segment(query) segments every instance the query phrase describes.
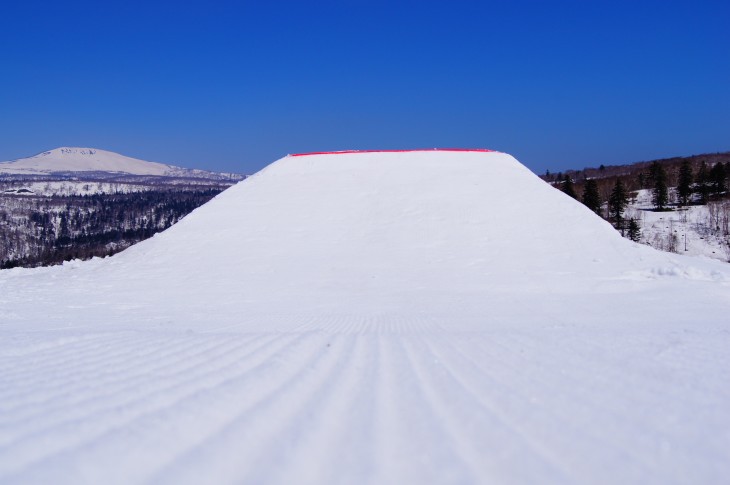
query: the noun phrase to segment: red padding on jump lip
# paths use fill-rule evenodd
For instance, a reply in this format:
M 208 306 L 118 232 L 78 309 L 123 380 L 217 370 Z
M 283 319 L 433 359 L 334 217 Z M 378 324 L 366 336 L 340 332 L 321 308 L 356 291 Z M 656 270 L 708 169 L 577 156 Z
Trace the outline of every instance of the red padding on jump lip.
M 415 152 L 430 152 L 434 151 L 447 152 L 494 152 L 494 150 L 486 149 L 447 148 L 433 148 L 431 149 L 414 149 L 392 150 L 354 150 L 323 152 L 314 152 L 293 154 L 289 156 L 328 155 L 329 155 L 362 153 L 392 153 Z

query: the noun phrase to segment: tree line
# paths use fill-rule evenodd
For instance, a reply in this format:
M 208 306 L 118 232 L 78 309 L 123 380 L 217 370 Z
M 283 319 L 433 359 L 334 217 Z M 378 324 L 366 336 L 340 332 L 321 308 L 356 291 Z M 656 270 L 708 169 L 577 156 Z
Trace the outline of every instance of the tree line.
M 671 210 L 671 205 L 684 206 L 698 204 L 704 205 L 713 200 L 720 200 L 728 196 L 728 180 L 730 176 L 730 161 L 724 163 L 719 161 L 710 167 L 705 160 L 700 160 L 695 169 L 692 159 L 682 159 L 678 166 L 670 166 L 670 172 L 661 161 L 654 161 L 638 172 L 625 169 L 623 174 L 616 174 L 610 177 L 587 177 L 584 170 L 582 180 L 578 183 L 572 176 L 575 172 L 551 176 L 548 171 L 544 178 L 553 179 L 552 184 L 568 195 L 580 201 L 594 212 L 609 221 L 625 236 L 635 241 L 640 238 L 640 229 L 637 221 L 630 217 L 627 221 L 623 214 L 629 202 L 630 187 L 647 188 L 651 191 L 653 210 L 658 211 Z M 670 190 L 672 186 L 676 187 L 673 194 Z M 675 184 L 670 186 L 670 180 L 674 180 Z M 597 170 L 600 175 L 601 168 Z
M 97 256 L 108 256 L 120 251 L 169 227 L 196 208 L 200 206 L 222 191 L 224 187 L 186 187 L 173 190 L 165 188 L 149 190 L 144 192 L 44 197 L 16 196 L 3 196 L 0 212 L 0 268 L 47 266 L 74 259 L 87 259 Z

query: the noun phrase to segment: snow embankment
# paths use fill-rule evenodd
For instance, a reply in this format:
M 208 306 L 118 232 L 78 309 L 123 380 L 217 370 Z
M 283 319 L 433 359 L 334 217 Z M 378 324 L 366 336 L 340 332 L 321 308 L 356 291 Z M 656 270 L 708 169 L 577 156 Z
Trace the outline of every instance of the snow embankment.
M 548 186 L 507 154 L 477 152 L 419 151 L 412 152 L 323 154 L 286 157 L 225 192 L 166 231 L 112 258 L 51 268 L 0 271 L 0 482 L 293 483 L 722 483 L 730 473 L 727 451 L 730 447 L 729 273 L 725 265 L 662 253 L 628 241 L 582 205 Z

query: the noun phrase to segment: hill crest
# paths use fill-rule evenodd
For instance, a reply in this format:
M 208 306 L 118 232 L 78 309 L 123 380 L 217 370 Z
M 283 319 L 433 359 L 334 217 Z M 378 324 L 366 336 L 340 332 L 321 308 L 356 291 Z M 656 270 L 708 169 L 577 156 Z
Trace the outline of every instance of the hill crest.
M 45 151 L 32 156 L 5 162 L 0 162 L 0 174 L 19 176 L 25 175 L 32 176 L 39 176 L 74 173 L 128 175 L 219 179 L 224 174 L 196 169 L 190 169 L 172 165 L 138 159 L 102 149 L 83 147 L 60 147 Z M 225 178 L 232 178 L 232 174 L 225 174 Z M 243 177 L 233 177 L 239 179 Z

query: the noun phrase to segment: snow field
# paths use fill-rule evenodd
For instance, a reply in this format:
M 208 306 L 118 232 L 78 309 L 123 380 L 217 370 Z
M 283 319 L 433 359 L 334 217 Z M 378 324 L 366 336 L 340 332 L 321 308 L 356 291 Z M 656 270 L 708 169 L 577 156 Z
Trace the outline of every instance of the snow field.
M 217 483 L 411 482 L 478 482 L 486 478 L 509 483 L 544 482 L 685 482 L 721 483 L 726 470 L 727 420 L 727 373 L 708 376 L 707 367 L 722 360 L 728 341 L 719 333 L 674 329 L 659 337 L 619 326 L 620 337 L 575 328 L 553 329 L 536 338 L 534 329 L 501 329 L 485 335 L 444 331 L 336 333 L 313 330 L 254 334 L 131 332 L 88 335 L 2 356 L 3 384 L 0 453 L 0 476 L 5 483 L 42 483 L 62 477 L 69 483 L 98 482 L 200 483 L 214 477 Z
M 543 183 L 508 155 L 497 153 L 404 152 L 287 157 L 218 196 L 172 228 L 113 257 L 49 268 L 0 271 L 0 483 L 723 483 L 730 472 L 730 391 L 729 270 L 720 263 L 676 256 L 631 243 L 580 204 Z
M 635 201 L 629 205 L 626 216 L 635 218 L 640 222 L 642 242 L 658 249 L 669 250 L 674 246 L 674 251 L 680 254 L 691 256 L 697 256 L 715 259 L 724 262 L 730 261 L 730 238 L 722 235 L 722 230 L 715 230 L 723 225 L 721 220 L 713 222 L 708 205 L 691 206 L 680 208 L 674 211 L 666 212 L 653 212 L 650 189 L 641 189 L 638 193 Z M 675 236 L 674 242 L 670 241 L 671 234 Z
M 65 181 L 44 181 L 42 182 L 29 182 L 22 185 L 22 187 L 10 189 L 8 191 L 26 190 L 28 195 L 40 195 L 49 197 L 54 196 L 62 196 L 107 194 L 141 192 L 156 189 L 154 185 L 133 184 L 113 182 Z

